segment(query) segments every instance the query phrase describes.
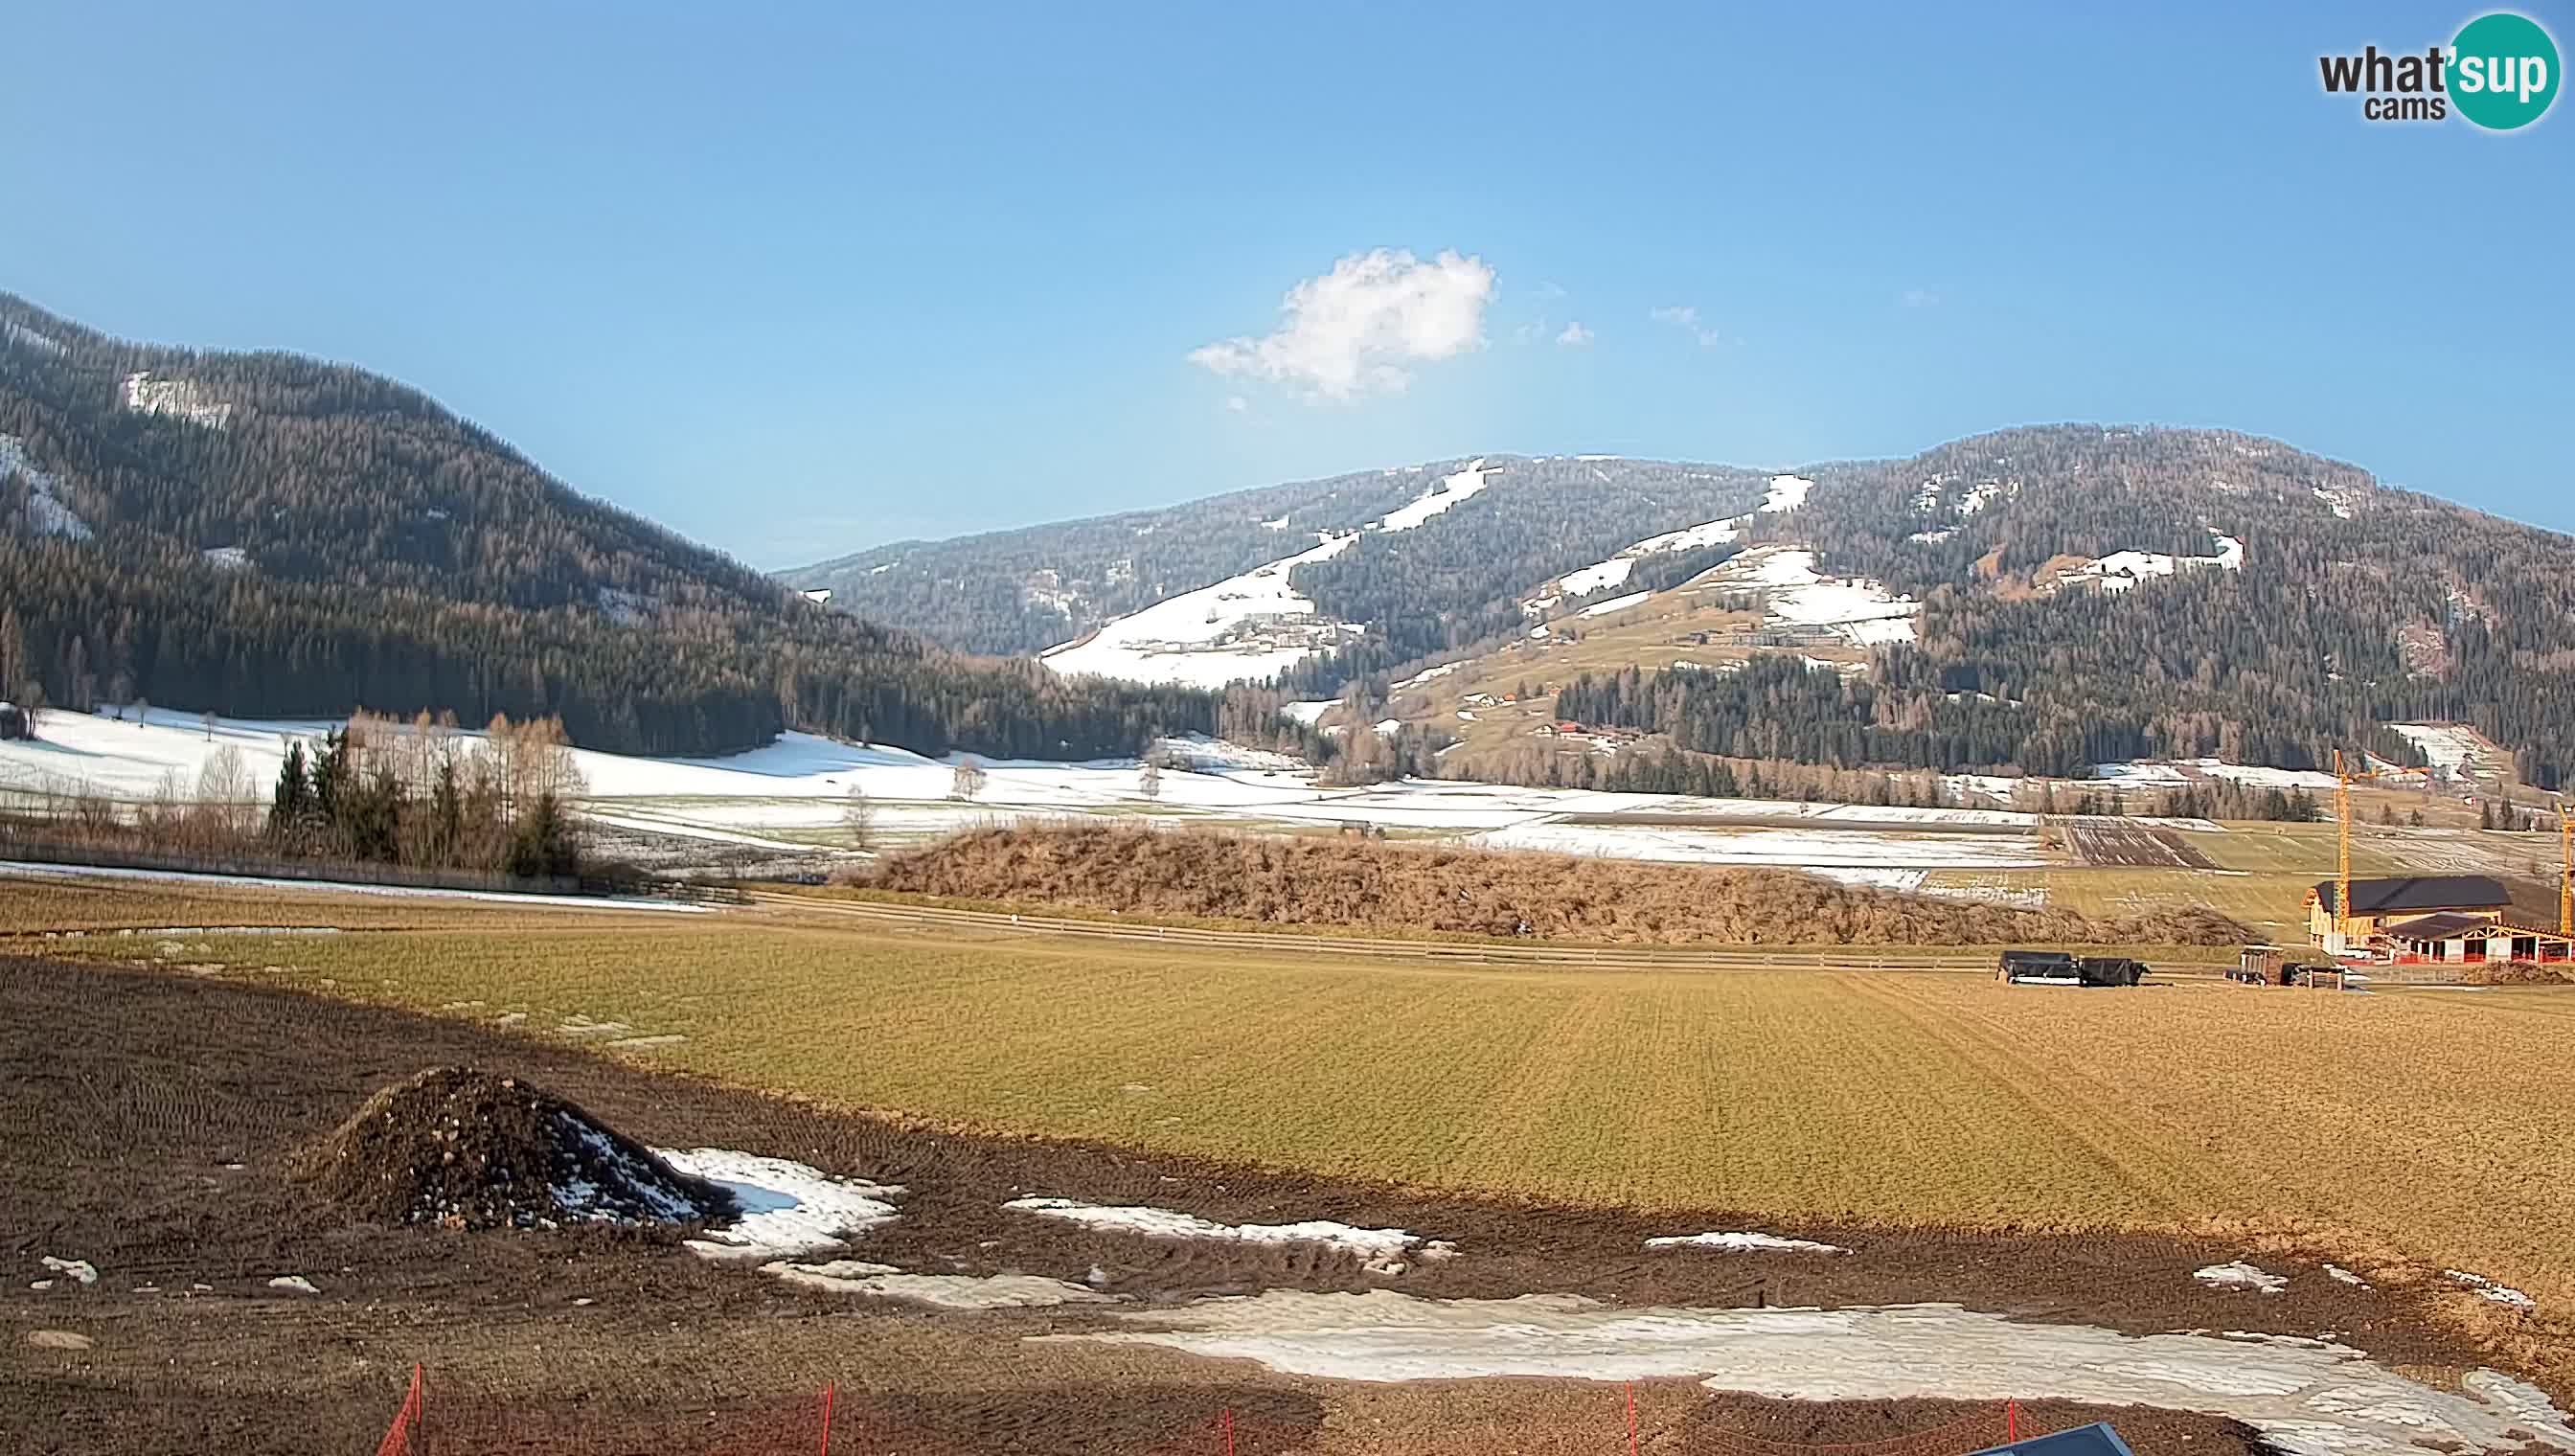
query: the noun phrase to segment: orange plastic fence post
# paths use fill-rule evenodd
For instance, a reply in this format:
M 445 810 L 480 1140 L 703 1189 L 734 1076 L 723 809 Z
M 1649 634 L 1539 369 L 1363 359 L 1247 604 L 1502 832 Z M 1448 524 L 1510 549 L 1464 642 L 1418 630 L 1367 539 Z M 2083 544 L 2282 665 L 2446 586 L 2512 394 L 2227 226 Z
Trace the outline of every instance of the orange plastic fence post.
M 416 1364 L 405 1396 L 390 1427 L 379 1445 L 378 1456 L 408 1456 L 416 1443 L 416 1430 L 421 1413 L 422 1390 L 421 1366 Z
M 830 1456 L 834 1407 L 836 1392 L 836 1382 L 827 1383 L 823 1399 L 820 1450 L 822 1456 Z
M 2017 1400 L 2006 1400 L 2006 1442 L 2017 1442 Z
M 1223 1435 L 1224 1456 L 1234 1456 L 1235 1450 L 1234 1430 L 1230 1408 L 1221 1408 L 1221 1427 Z

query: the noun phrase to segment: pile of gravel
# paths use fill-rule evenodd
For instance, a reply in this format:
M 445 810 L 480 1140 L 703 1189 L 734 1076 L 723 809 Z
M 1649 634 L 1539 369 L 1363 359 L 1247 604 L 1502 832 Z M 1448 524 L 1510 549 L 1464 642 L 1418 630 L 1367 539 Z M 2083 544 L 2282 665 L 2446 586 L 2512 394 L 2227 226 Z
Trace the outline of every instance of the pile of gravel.
M 435 1067 L 376 1093 L 348 1121 L 302 1155 L 298 1174 L 361 1217 L 469 1229 L 558 1227 L 570 1224 L 687 1227 L 726 1221 L 738 1213 L 732 1196 L 712 1183 L 678 1172 L 646 1146 L 598 1122 L 581 1108 L 524 1080 L 466 1067 Z

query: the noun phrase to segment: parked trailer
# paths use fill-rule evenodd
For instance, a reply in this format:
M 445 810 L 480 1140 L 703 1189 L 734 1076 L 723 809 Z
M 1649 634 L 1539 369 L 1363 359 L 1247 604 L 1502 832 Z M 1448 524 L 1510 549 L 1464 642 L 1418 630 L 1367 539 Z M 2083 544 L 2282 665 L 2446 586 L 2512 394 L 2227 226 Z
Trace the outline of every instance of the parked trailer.
M 2257 986 L 2302 986 L 2330 984 L 2337 988 L 2342 986 L 2342 967 L 2337 963 L 2302 957 L 2276 946 L 2246 946 L 2240 954 L 2238 966 L 2225 974 L 2230 981 Z
M 2024 950 L 2004 951 L 2000 957 L 1998 978 L 2010 983 L 2097 987 L 2138 985 L 2149 969 L 2143 962 L 2123 957 L 2079 957 L 2067 952 Z

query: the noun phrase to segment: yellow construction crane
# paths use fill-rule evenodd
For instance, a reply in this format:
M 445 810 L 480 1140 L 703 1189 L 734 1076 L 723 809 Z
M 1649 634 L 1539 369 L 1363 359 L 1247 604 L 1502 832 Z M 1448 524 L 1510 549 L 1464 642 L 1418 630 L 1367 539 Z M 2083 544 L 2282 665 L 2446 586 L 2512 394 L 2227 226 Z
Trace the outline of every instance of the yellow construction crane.
M 2431 775 L 2431 768 L 2398 767 L 2347 769 L 2342 750 L 2336 749 L 2334 755 L 2339 846 L 2337 892 L 2332 923 L 2348 948 L 2352 916 L 2351 867 L 2351 834 L 2352 812 L 2350 789 L 2354 781 L 2396 777 L 2411 774 Z
M 2554 807 L 2560 821 L 2562 858 L 2560 908 L 2560 934 L 2575 938 L 2575 824 L 2569 823 L 2563 798 L 2554 800 Z

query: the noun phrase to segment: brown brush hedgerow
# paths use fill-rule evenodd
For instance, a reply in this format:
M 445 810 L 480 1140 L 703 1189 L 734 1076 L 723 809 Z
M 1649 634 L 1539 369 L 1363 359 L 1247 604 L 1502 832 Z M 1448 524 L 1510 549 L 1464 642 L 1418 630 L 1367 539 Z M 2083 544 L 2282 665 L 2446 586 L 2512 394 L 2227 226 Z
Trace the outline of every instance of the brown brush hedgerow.
M 978 828 L 886 859 L 858 882 L 873 888 L 957 898 L 1042 903 L 1146 915 L 1647 943 L 1977 945 L 2009 943 L 2223 945 L 2250 938 L 2244 926 L 2211 910 L 2193 907 L 2106 920 L 2063 909 L 2029 909 L 1850 886 L 1794 871 L 1753 867 L 1676 865 L 1537 852 L 1091 825 Z

